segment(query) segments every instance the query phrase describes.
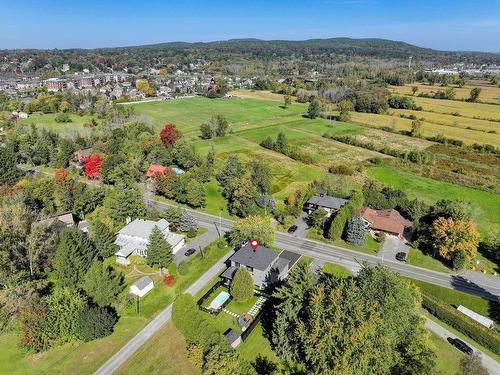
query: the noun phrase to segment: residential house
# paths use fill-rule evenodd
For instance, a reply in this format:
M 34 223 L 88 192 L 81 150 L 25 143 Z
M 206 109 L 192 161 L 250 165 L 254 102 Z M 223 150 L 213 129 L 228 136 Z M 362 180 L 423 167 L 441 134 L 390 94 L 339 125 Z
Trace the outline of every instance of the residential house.
M 347 200 L 342 198 L 332 197 L 321 193 L 310 198 L 304 205 L 304 210 L 309 214 L 316 210 L 320 208 L 324 209 L 327 213 L 327 216 L 330 217 L 334 213 L 338 211 L 341 207 L 347 203 Z
M 154 283 L 150 276 L 144 276 L 138 280 L 133 284 L 130 287 L 130 293 L 135 295 L 139 297 L 142 297 L 151 290 L 153 289 L 154 285 Z
M 167 168 L 161 165 L 155 164 L 151 164 L 148 169 L 146 173 L 147 178 L 151 178 L 155 176 L 156 175 L 163 174 Z
M 412 222 L 406 219 L 395 209 L 391 209 L 375 210 L 368 207 L 364 207 L 359 211 L 366 226 L 375 232 L 382 232 L 402 238 L 406 230 L 412 226 Z
M 74 218 L 72 212 L 68 211 L 57 215 L 52 216 L 42 220 L 40 221 L 43 222 L 47 223 L 50 225 L 55 223 L 66 227 L 70 227 L 74 225 L 75 223 Z
M 150 236 L 154 228 L 157 227 L 162 233 L 167 242 L 171 245 L 173 254 L 177 253 L 185 244 L 185 239 L 183 235 L 171 232 L 169 228 L 170 224 L 164 218 L 157 221 L 137 219 L 128 224 L 118 232 L 115 244 L 119 246 L 119 250 L 115 254 L 117 263 L 126 265 L 130 263 L 129 257 L 132 255 L 137 255 L 146 258 L 147 256 L 147 248 Z
M 85 148 L 75 151 L 73 155 L 76 162 L 83 164 L 85 160 L 86 159 L 91 156 L 92 152 L 92 148 L 88 147 L 86 148 Z
M 248 242 L 232 255 L 228 260 L 228 267 L 221 275 L 228 287 L 236 272 L 239 267 L 245 267 L 253 277 L 254 285 L 258 288 L 264 288 L 277 282 L 287 276 L 289 271 L 299 258 L 297 254 L 285 251 L 279 252 L 268 249 L 260 244 L 254 251 L 249 242 Z

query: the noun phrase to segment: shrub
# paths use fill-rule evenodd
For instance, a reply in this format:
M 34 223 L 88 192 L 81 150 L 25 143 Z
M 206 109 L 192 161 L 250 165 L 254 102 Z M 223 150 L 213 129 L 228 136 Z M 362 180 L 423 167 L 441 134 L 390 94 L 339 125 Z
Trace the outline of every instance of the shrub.
M 169 274 L 174 275 L 175 275 L 177 271 L 177 267 L 175 263 L 173 262 L 171 262 L 167 267 L 167 269 L 169 273 Z
M 350 175 L 349 176 L 354 174 L 354 171 L 352 167 L 345 165 L 333 165 L 329 167 L 329 172 L 333 174 L 348 175 Z
M 254 292 L 253 287 L 253 281 L 252 277 L 245 267 L 239 267 L 236 272 L 231 284 L 231 294 L 237 302 L 243 302 L 248 300 L 252 296 Z
M 423 294 L 422 306 L 433 315 L 437 317 L 477 342 L 493 351 L 495 354 L 500 355 L 500 336 L 493 331 L 481 325 L 452 307 L 424 293 Z
M 197 230 L 192 227 L 187 231 L 187 237 L 189 238 L 193 238 L 197 236 Z
M 66 113 L 59 113 L 54 119 L 55 122 L 60 123 L 68 123 L 72 122 L 72 120 L 68 114 Z
M 91 341 L 95 339 L 107 336 L 113 332 L 113 328 L 118 319 L 115 312 L 109 309 L 98 307 L 88 307 L 81 310 L 77 315 L 75 330 L 78 338 L 85 342 Z
M 175 283 L 175 276 L 171 274 L 169 274 L 163 278 L 164 284 L 170 287 L 171 286 Z

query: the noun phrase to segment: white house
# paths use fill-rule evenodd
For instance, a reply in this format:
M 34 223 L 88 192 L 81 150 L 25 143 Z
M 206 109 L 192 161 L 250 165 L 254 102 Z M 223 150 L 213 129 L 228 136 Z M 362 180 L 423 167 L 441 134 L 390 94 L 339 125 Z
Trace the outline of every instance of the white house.
M 142 297 L 151 290 L 153 289 L 154 285 L 153 280 L 148 276 L 144 276 L 138 280 L 133 284 L 130 287 L 130 293 L 135 295 L 139 297 Z
M 169 226 L 169 222 L 164 219 L 157 221 L 137 219 L 128 224 L 118 232 L 118 233 L 115 243 L 120 248 L 115 254 L 117 263 L 126 265 L 130 263 L 129 257 L 132 255 L 138 255 L 143 257 L 147 257 L 147 251 L 146 249 L 149 242 L 149 238 L 154 227 L 158 227 L 163 234 L 167 242 L 171 245 L 173 255 L 184 246 L 185 242 L 184 236 L 176 233 L 170 232 Z

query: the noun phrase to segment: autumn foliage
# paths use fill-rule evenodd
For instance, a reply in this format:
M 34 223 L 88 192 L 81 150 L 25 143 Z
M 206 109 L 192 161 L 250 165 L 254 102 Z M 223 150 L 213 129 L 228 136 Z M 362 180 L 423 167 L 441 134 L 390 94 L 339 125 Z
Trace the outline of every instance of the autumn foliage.
M 64 184 L 68 178 L 68 172 L 63 168 L 59 168 L 57 169 L 56 169 L 54 177 L 57 186 L 65 185 Z
M 160 137 L 165 147 L 170 147 L 180 138 L 181 134 L 174 124 L 166 124 L 160 132 Z
M 458 252 L 464 252 L 470 260 L 472 258 L 477 254 L 477 247 L 479 243 L 479 233 L 474 222 L 459 220 L 456 221 L 450 218 L 439 217 L 432 223 L 432 231 L 434 243 L 434 248 L 438 251 L 440 256 L 447 260 L 452 260 Z
M 175 282 L 175 276 L 173 275 L 166 275 L 163 280 L 166 285 L 168 286 L 172 286 Z
M 101 168 L 103 160 L 101 156 L 97 154 L 93 154 L 84 160 L 84 175 L 90 179 L 98 179 L 100 176 Z

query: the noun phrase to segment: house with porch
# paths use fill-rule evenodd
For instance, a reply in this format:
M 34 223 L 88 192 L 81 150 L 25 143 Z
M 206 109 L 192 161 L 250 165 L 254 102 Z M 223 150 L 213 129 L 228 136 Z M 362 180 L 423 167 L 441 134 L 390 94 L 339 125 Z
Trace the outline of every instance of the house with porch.
M 169 227 L 170 225 L 168 221 L 164 219 L 156 221 L 151 220 L 135 219 L 119 231 L 115 243 L 120 248 L 115 254 L 117 263 L 125 265 L 130 264 L 130 256 L 137 255 L 146 258 L 147 256 L 147 248 L 150 236 L 154 228 L 157 227 L 162 233 L 167 242 L 171 245 L 173 254 L 177 253 L 185 244 L 185 239 L 183 235 L 177 233 L 171 232 Z
M 348 202 L 346 199 L 329 196 L 325 194 L 321 193 L 312 197 L 304 204 L 304 210 L 309 214 L 318 209 L 322 208 L 327 212 L 327 216 L 329 217 L 340 209 L 344 205 Z
M 248 270 L 252 277 L 256 287 L 261 289 L 273 284 L 285 278 L 290 270 L 300 257 L 300 255 L 286 251 L 279 252 L 271 250 L 264 246 L 259 245 L 254 251 L 249 242 L 248 242 L 238 250 L 228 259 L 227 263 L 228 267 L 221 275 L 226 285 L 229 286 L 236 272 L 239 267 L 244 267 Z

